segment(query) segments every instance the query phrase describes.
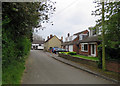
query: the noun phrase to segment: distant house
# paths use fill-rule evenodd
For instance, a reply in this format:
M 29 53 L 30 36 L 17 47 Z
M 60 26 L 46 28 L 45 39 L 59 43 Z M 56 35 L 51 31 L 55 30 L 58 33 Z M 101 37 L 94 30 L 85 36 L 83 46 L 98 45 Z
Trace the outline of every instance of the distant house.
M 44 42 L 46 41 L 42 40 L 33 40 L 31 48 L 37 50 L 38 49 L 43 50 L 44 48 Z
M 62 45 L 62 48 L 66 49 L 67 51 L 71 51 L 72 53 L 73 49 L 73 44 L 70 44 L 73 40 L 75 37 L 74 36 L 70 36 L 70 33 L 68 33 L 66 39 L 65 37 L 65 41 L 66 42 L 62 43 L 61 47 Z
M 66 37 L 66 41 L 63 43 L 62 44 L 62 48 L 63 48 L 71 52 L 74 52 L 72 51 L 79 53 L 79 46 L 75 44 L 78 42 L 78 41 L 83 39 L 88 36 L 88 32 L 89 34 L 88 30 L 83 30 L 85 31 L 82 31 L 73 35 L 74 36 L 70 36 L 68 32 L 68 37 Z
M 52 36 L 54 35 L 50 35 L 50 38 L 48 35 L 46 42 L 45 40 L 44 47 L 45 47 L 44 50 L 47 51 L 51 50 L 54 46 L 55 47 L 61 48 L 61 44 L 63 40 L 63 38 L 62 36 L 60 40 L 56 35 Z

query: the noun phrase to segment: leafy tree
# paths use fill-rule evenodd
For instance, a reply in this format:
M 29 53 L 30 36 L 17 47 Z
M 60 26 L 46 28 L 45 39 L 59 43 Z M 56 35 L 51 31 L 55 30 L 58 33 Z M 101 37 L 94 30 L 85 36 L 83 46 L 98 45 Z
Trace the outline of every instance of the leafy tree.
M 119 34 L 120 34 L 120 27 L 119 23 L 120 25 L 118 18 L 119 20 L 120 6 L 120 1 L 116 2 L 112 2 L 109 0 L 106 1 L 108 2 L 100 2 L 98 1 L 94 3 L 97 3 L 96 10 L 92 12 L 92 15 L 99 16 L 101 16 L 99 17 L 101 18 L 96 21 L 97 22 L 96 26 L 101 27 L 98 29 L 102 29 L 102 49 L 103 47 L 102 53 L 103 51 L 102 55 L 103 55 L 102 59 L 103 61 L 102 60 L 103 65 L 103 69 L 105 69 L 105 46 L 107 48 L 115 48 L 115 45 L 118 49 L 120 47 L 118 47 L 120 44 L 119 40 L 120 36 L 120 35 L 116 35 Z M 106 56 L 107 58 L 108 56 L 108 55 Z

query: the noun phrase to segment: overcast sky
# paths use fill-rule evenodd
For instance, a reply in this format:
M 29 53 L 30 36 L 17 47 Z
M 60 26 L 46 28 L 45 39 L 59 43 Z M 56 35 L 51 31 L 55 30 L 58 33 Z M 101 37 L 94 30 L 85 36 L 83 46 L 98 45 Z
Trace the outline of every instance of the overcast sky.
M 97 18 L 93 15 L 91 15 L 92 11 L 96 10 L 95 9 L 95 5 L 97 4 L 93 3 L 94 0 L 53 0 L 51 1 L 56 1 L 56 6 L 55 4 L 56 10 L 56 11 L 54 15 L 52 16 L 50 20 L 53 21 L 54 25 L 53 26 L 50 24 L 45 24 L 46 29 L 42 30 L 44 31 L 40 30 L 37 34 L 38 34 L 44 38 L 47 39 L 47 35 L 48 36 L 51 34 L 55 35 L 59 38 L 61 38 L 62 35 L 64 40 L 67 35 L 67 33 L 71 33 L 69 34 L 72 35 L 78 32 L 88 29 L 88 27 L 93 26 L 95 26 L 95 21 Z

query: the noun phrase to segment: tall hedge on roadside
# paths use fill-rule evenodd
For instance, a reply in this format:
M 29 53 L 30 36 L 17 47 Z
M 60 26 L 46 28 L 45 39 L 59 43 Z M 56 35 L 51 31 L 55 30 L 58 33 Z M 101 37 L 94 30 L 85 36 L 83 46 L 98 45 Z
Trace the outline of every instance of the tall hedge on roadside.
M 3 84 L 19 84 L 21 79 L 22 74 L 24 69 L 25 59 L 26 56 L 29 52 L 31 47 L 32 35 L 33 28 L 38 27 L 39 27 L 40 22 L 45 21 L 46 21 L 50 18 L 47 16 L 51 13 L 48 12 L 54 9 L 50 3 L 48 7 L 45 2 L 3 2 L 2 5 L 2 74 L 2 80 Z

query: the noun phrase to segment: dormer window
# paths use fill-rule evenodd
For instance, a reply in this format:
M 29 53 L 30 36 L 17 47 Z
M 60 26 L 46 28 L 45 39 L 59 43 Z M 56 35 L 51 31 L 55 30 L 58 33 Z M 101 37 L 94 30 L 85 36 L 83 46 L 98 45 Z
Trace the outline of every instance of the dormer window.
M 79 40 L 82 40 L 82 35 L 80 33 L 79 37 Z
M 87 35 L 88 37 L 88 34 L 80 34 L 79 36 L 79 40 L 83 40 Z
M 95 27 L 89 27 L 90 32 L 89 35 L 90 36 L 95 36 L 100 34 L 99 28 L 98 27 L 94 28 Z

